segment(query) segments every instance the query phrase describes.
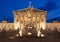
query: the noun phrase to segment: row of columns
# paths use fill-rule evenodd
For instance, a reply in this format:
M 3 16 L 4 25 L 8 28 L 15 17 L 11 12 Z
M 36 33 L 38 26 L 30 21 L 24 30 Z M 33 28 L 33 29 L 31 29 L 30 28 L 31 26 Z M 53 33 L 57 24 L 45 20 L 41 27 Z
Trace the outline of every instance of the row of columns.
M 23 32 L 24 27 L 29 24 L 34 26 L 36 29 L 38 33 L 42 27 L 43 28 L 42 24 L 43 25 L 45 26 L 44 22 L 45 24 L 45 17 L 44 20 L 42 16 L 41 18 L 41 14 L 37 15 L 39 14 L 33 14 L 33 15 L 29 13 L 31 12 L 26 12 L 28 13 L 24 15 L 25 14 L 20 14 L 19 18 L 18 15 L 16 18 L 18 19 L 14 21 L 16 21 L 16 23 L 19 22 L 19 27 L 18 28 L 20 29 L 20 33 Z M 40 20 L 43 19 L 43 21 Z M 34 20 L 35 18 L 35 22 Z M 35 16 L 34 17 L 34 15 L 35 15 Z M 18 21 L 17 22 L 17 20 L 18 20 Z M 34 23 L 33 24 L 33 22 L 34 22 Z M 45 27 L 44 26 L 44 28 L 45 28 Z

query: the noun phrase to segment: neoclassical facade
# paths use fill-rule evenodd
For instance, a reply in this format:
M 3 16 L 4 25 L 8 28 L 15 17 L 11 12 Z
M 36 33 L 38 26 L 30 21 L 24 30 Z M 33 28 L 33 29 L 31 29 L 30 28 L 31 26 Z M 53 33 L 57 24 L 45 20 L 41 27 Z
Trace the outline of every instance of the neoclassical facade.
M 27 25 L 32 26 L 36 28 L 38 30 L 41 28 L 45 29 L 46 21 L 46 17 L 45 19 L 46 15 L 46 11 L 39 10 L 35 9 L 29 7 L 29 8 L 24 9 L 15 11 L 14 14 L 14 21 L 15 29 L 17 25 L 19 22 L 19 28 L 22 29 L 26 27 Z M 42 27 L 42 25 L 43 25 L 43 26 Z
M 29 7 L 28 8 L 20 10 L 14 11 L 14 27 L 17 28 L 18 28 L 23 31 L 26 27 L 27 29 L 30 28 L 34 27 L 38 33 L 39 30 L 40 31 L 41 28 L 44 29 L 46 28 L 46 17 L 45 19 L 46 15 L 46 11 L 44 11 L 36 9 Z M 17 25 L 18 23 L 18 27 Z
M 60 30 L 60 23 L 55 21 L 52 23 L 46 23 L 46 19 L 47 11 L 45 11 L 33 8 L 34 7 L 29 7 L 27 8 L 15 11 L 13 11 L 14 19 L 14 23 L 9 23 L 6 21 L 2 21 L 0 24 L 0 31 L 4 30 L 2 29 L 9 30 L 14 30 L 19 29 L 20 31 L 20 33 L 25 31 L 24 30 L 26 27 L 27 29 L 30 28 L 35 28 L 38 33 L 38 36 L 40 32 L 38 32 L 42 29 L 43 30 L 47 30 L 45 29 L 50 30 L 48 29 L 54 30 L 56 27 L 59 32 Z M 27 31 L 27 30 L 26 29 L 26 31 Z M 21 33 L 21 35 L 22 35 L 22 34 Z

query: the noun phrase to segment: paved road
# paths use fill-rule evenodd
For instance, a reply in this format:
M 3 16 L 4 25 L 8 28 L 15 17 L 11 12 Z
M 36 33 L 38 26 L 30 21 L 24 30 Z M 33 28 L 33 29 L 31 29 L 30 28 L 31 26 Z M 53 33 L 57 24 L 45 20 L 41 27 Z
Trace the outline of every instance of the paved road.
M 60 39 L 50 39 L 42 38 L 38 38 L 30 37 L 32 38 L 26 37 L 22 38 L 18 38 L 12 39 L 3 38 L 0 38 L 0 42 L 60 42 Z
M 16 37 L 13 39 L 9 39 L 6 37 L 13 36 L 14 34 L 14 37 L 16 33 L 17 35 L 18 31 L 11 31 L 6 33 L 5 31 L 3 32 L 1 32 L 0 35 L 0 42 L 60 42 L 60 32 L 54 31 L 56 32 L 48 31 L 50 32 L 45 31 L 41 33 L 44 33 L 47 37 L 48 38 L 43 38 L 31 37 L 27 37 L 19 38 L 21 37 Z M 58 38 L 57 39 L 57 37 L 58 37 Z

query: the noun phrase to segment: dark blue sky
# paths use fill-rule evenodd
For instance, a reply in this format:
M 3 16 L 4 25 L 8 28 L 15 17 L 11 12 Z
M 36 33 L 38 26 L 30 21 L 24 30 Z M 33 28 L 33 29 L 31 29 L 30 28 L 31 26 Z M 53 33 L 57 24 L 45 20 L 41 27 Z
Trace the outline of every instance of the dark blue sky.
M 60 0 L 0 0 L 0 21 L 2 21 L 5 17 L 8 21 L 9 22 L 13 22 L 14 19 L 12 11 L 18 10 L 23 8 L 27 8 L 29 4 L 29 1 L 31 1 L 34 8 L 40 9 L 43 10 L 47 10 L 46 20 L 47 22 L 51 22 L 52 20 L 52 19 L 56 18 L 59 22 L 60 20 Z

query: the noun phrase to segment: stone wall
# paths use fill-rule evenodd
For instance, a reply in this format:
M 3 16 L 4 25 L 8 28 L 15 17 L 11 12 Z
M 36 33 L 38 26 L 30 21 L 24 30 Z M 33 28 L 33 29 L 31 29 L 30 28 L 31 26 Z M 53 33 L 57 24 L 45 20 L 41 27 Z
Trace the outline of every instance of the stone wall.
M 14 28 L 14 23 L 0 23 L 0 30 L 4 30 L 2 29 L 7 30 L 13 30 Z
M 52 29 L 50 30 L 58 29 L 56 30 L 60 31 L 60 23 L 46 23 L 46 29 Z

